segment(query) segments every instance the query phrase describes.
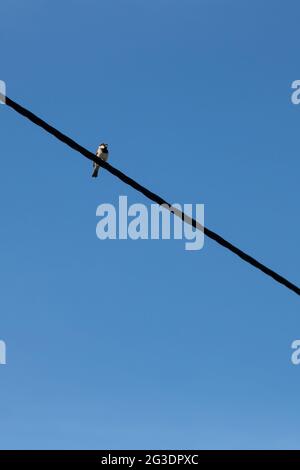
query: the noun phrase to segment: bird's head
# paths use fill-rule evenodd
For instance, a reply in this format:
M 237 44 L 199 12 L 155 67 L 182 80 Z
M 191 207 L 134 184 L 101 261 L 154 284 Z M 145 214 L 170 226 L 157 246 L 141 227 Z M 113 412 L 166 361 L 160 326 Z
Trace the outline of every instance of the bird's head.
M 104 143 L 101 143 L 99 147 L 103 150 L 108 148 L 108 145 Z

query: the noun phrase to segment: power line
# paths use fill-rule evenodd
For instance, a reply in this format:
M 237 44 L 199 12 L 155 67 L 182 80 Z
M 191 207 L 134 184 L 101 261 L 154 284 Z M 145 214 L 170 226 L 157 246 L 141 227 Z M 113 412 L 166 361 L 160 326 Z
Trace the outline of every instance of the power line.
M 272 278 L 277 282 L 283 285 L 300 296 L 300 288 L 276 272 L 272 270 L 234 245 L 229 242 L 213 231 L 203 226 L 193 218 L 190 217 L 170 204 L 158 195 L 149 190 L 113 166 L 99 158 L 95 155 L 64 134 L 59 131 L 31 112 L 9 98 L 0 94 L 0 100 L 5 101 L 6 104 L 17 112 L 61 141 L 90 160 L 95 162 L 125 183 L 144 195 L 149 199 L 160 205 L 162 205 L 172 213 L 193 227 L 202 231 L 205 235 L 232 252 L 238 256 L 243 260 Z

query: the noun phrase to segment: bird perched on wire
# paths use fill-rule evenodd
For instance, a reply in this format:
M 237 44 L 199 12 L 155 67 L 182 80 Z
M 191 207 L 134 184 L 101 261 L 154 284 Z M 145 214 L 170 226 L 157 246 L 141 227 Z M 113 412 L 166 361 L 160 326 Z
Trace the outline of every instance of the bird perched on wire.
M 101 143 L 98 148 L 96 152 L 96 156 L 100 158 L 104 161 L 107 161 L 109 156 L 108 147 L 108 145 L 104 143 Z M 97 177 L 100 169 L 100 165 L 96 164 L 98 163 L 93 162 L 93 170 L 92 177 Z

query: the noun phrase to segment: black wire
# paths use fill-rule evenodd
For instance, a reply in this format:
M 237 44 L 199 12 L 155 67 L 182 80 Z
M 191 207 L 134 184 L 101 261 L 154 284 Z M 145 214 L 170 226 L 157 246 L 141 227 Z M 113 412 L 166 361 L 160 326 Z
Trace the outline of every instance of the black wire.
M 164 205 L 171 212 L 195 228 L 203 231 L 205 235 L 232 252 L 251 265 L 272 278 L 277 282 L 283 285 L 300 296 L 300 288 L 288 280 L 255 259 L 211 230 L 203 226 L 194 219 L 189 217 L 181 211 L 175 208 L 161 197 L 144 187 L 134 180 L 113 166 L 99 158 L 91 152 L 35 115 L 31 112 L 9 98 L 5 96 L 5 103 L 14 110 L 51 134 L 64 143 L 90 160 L 95 162 L 128 185 L 135 189 L 151 200 L 160 205 Z

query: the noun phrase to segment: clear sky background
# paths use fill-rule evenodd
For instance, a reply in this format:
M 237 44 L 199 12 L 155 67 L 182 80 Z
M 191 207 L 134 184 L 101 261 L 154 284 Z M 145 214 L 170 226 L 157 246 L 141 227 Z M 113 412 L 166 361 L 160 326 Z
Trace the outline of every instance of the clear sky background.
M 202 252 L 185 252 L 183 241 L 101 241 L 96 238 L 96 207 L 103 202 L 116 204 L 120 195 L 128 195 L 129 203 L 150 202 L 103 170 L 98 180 L 91 180 L 91 163 L 6 107 L 0 105 L 0 203 L 1 207 L 0 338 L 7 342 L 7 366 L 0 366 L 0 447 L 4 449 L 53 448 L 85 449 L 194 448 L 209 449 L 300 448 L 299 420 L 300 368 L 291 364 L 291 341 L 300 338 L 300 298 L 208 239 Z M 111 163 L 173 203 L 205 203 L 206 225 L 299 285 L 299 232 L 299 149 L 300 107 L 291 104 L 291 82 L 300 78 L 299 55 L 299 2 L 295 0 L 155 0 L 149 1 L 127 0 L 2 0 L 1 5 L 1 79 L 6 81 L 8 96 L 24 105 L 94 152 L 101 140 L 110 143 Z

